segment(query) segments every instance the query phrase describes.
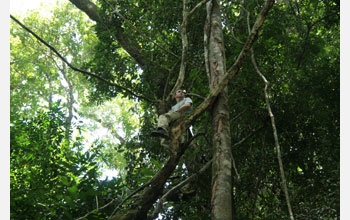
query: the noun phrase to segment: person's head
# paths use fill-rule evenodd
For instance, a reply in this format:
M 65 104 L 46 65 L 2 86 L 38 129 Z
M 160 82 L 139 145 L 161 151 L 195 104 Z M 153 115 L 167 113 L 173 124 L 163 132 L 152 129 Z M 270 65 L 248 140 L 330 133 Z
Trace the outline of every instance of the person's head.
M 186 90 L 179 88 L 181 89 L 178 89 L 175 91 L 174 98 L 179 99 L 181 99 L 185 97 L 186 95 Z

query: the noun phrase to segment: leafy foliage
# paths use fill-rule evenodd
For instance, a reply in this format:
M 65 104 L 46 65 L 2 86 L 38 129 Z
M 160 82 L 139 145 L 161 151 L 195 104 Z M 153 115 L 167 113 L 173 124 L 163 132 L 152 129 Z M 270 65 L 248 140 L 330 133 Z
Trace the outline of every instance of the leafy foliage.
M 83 153 L 82 143 L 82 139 L 78 137 L 71 145 L 65 138 L 65 117 L 57 102 L 49 112 L 40 111 L 35 118 L 24 117 L 16 115 L 11 117 L 11 170 L 10 174 L 11 192 L 11 219 L 18 219 L 31 218 L 29 219 L 56 218 L 72 219 L 83 210 L 89 210 L 88 201 L 97 195 L 98 177 L 98 165 L 95 158 L 98 153 L 100 146 L 95 146 L 93 151 Z
M 340 178 L 339 147 L 339 83 L 340 77 L 339 59 L 339 1 L 317 0 L 300 1 L 278 1 L 271 10 L 259 36 L 253 47 L 258 66 L 269 82 L 271 103 L 276 122 L 291 202 L 296 219 L 339 219 Z M 105 204 L 113 198 L 119 201 L 149 181 L 167 161 L 168 152 L 160 146 L 159 141 L 149 136 L 157 117 L 158 105 L 137 99 L 126 92 L 90 79 L 92 84 L 89 88 L 89 98 L 100 106 L 87 105 L 80 109 L 81 113 L 108 129 L 112 135 L 95 143 L 104 143 L 84 153 L 80 150 L 83 145 L 81 138 L 69 143 L 62 137 L 64 117 L 57 109 L 47 113 L 37 113 L 37 119 L 23 119 L 18 115 L 12 113 L 11 142 L 11 215 L 20 218 L 26 215 L 38 218 L 52 213 L 63 214 L 65 218 L 82 216 L 96 208 L 96 195 L 100 204 Z M 175 83 L 182 49 L 179 27 L 182 21 L 182 5 L 180 1 L 127 1 L 97 1 L 99 12 L 104 22 L 97 23 L 91 32 L 95 32 L 98 41 L 94 48 L 94 54 L 88 54 L 83 67 L 92 72 L 142 95 L 161 101 Z M 228 85 L 232 149 L 235 166 L 233 184 L 233 219 L 288 219 L 288 212 L 282 189 L 272 130 L 266 108 L 263 91 L 263 84 L 248 56 L 239 73 Z M 16 111 L 26 105 L 36 106 L 26 99 L 38 97 L 36 91 L 43 91 L 45 84 L 33 83 L 33 75 L 40 73 L 28 58 L 34 49 L 25 45 L 31 40 L 18 30 L 11 30 L 11 55 L 15 61 L 11 68 L 11 105 Z M 210 219 L 211 171 L 207 171 L 174 195 L 165 203 L 160 214 L 163 219 Z M 262 0 L 252 1 L 221 1 L 227 68 L 233 64 L 242 47 L 238 40 L 244 42 L 248 35 L 248 25 L 252 25 L 263 4 Z M 192 125 L 195 134 L 203 134 L 194 139 L 165 185 L 165 192 L 195 173 L 212 158 L 210 113 L 204 112 Z M 208 81 L 203 64 L 203 29 L 206 16 L 205 6 L 201 6 L 188 22 L 189 47 L 184 86 L 190 92 L 205 97 L 209 90 Z M 122 170 L 124 179 L 98 181 L 98 164 L 103 160 L 108 166 Z M 88 219 L 102 218 L 110 215 L 118 203 L 112 205 L 89 216 Z M 129 51 L 136 50 L 145 63 L 140 64 L 127 51 L 123 44 L 130 45 Z M 116 130 L 123 130 L 123 141 L 114 141 Z M 132 205 L 138 195 L 134 195 L 121 209 L 126 209 Z M 125 34 L 126 44 L 116 38 L 119 31 Z M 203 99 L 193 96 L 194 109 Z M 200 1 L 191 1 L 188 8 L 192 8 Z M 18 50 L 23 50 L 24 56 L 20 56 Z M 20 97 L 26 97 L 22 104 Z M 73 25 L 72 29 L 82 30 Z M 71 56 L 79 57 L 78 52 Z

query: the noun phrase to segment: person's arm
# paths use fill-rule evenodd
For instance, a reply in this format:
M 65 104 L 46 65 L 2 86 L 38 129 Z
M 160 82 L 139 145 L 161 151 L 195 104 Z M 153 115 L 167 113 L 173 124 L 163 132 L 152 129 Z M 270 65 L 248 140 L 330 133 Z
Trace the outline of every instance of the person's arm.
M 180 107 L 180 108 L 176 111 L 182 113 L 184 111 L 190 108 L 192 104 L 191 102 L 188 102 L 186 103 Z

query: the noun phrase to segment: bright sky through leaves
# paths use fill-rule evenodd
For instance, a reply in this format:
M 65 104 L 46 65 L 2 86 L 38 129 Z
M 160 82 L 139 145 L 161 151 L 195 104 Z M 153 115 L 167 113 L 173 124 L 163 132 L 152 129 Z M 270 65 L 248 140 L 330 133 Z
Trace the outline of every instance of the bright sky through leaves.
M 47 14 L 50 10 L 42 10 L 45 8 L 55 7 L 57 5 L 56 2 L 59 3 L 64 2 L 61 0 L 11 0 L 10 3 L 10 13 L 15 15 L 17 14 L 22 15 L 26 15 L 27 11 L 35 9 L 40 9 L 43 16 Z M 110 179 L 117 176 L 118 175 L 118 171 L 111 169 L 102 169 L 103 175 L 99 178 L 103 180 L 107 177 Z M 102 136 L 104 135 L 102 134 L 107 132 L 105 130 L 104 132 L 100 130 L 96 132 L 100 135 L 98 136 Z
M 56 4 L 56 0 L 11 0 L 10 3 L 10 13 L 18 13 L 18 14 L 26 12 L 28 10 L 30 10 L 35 9 L 40 7 L 40 4 L 47 5 L 54 5 Z

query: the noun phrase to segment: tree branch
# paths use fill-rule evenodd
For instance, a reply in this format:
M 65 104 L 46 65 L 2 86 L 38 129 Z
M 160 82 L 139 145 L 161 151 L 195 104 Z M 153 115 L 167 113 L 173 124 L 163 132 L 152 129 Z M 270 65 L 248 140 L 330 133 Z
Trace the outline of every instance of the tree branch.
M 121 25 L 122 21 L 119 21 L 112 25 L 117 26 L 115 34 L 117 40 L 121 45 L 124 49 L 125 51 L 129 53 L 131 57 L 133 57 L 138 64 L 143 68 L 146 64 L 146 58 L 140 53 L 141 49 L 137 42 L 124 34 L 124 30 L 122 26 Z M 82 11 L 86 13 L 91 19 L 108 27 L 107 28 L 107 30 L 109 25 L 105 23 L 105 22 L 98 14 L 98 8 L 95 4 L 88 0 L 69 0 L 69 1 Z
M 209 1 L 210 0 L 204 0 L 199 3 L 189 12 L 188 17 L 189 18 L 194 14 L 196 10 Z
M 92 211 L 91 211 L 87 213 L 83 216 L 76 219 L 74 220 L 80 220 L 84 219 L 88 216 L 96 212 L 97 211 L 98 211 L 107 207 L 112 204 L 116 199 L 117 201 L 117 198 L 116 198 L 112 200 L 108 203 L 103 206 L 99 207 L 98 207 Z
M 86 13 L 88 15 L 90 19 L 96 22 L 101 22 L 101 20 L 97 12 L 98 7 L 95 4 L 88 0 L 69 0 L 69 1 L 82 11 Z
M 37 39 L 51 50 L 65 63 L 73 70 L 84 74 L 97 79 L 108 85 L 112 86 L 125 91 L 137 98 L 143 99 L 152 103 L 156 103 L 156 101 L 151 99 L 135 93 L 131 90 L 127 88 L 114 83 L 106 80 L 99 76 L 89 72 L 75 67 L 68 62 L 57 50 L 41 38 L 28 28 L 15 18 L 11 15 L 10 14 L 10 18 L 31 34 Z
M 190 182 L 196 177 L 201 174 L 207 169 L 209 168 L 213 160 L 212 158 L 211 160 L 206 163 L 198 172 L 193 174 L 189 177 L 180 183 L 178 184 L 162 196 L 159 200 L 153 213 L 152 214 L 152 219 L 155 219 L 160 211 L 160 208 L 161 210 L 163 204 L 169 196 L 178 190 L 185 185 Z
M 187 93 L 186 96 L 190 96 L 200 98 L 200 99 L 205 100 L 205 97 L 202 96 L 198 94 L 192 93 Z
M 109 218 L 111 218 L 118 209 L 129 199 L 137 193 L 144 189 L 146 187 L 150 185 L 153 181 L 153 179 L 150 180 L 139 188 L 132 193 L 127 196 L 113 211 Z

